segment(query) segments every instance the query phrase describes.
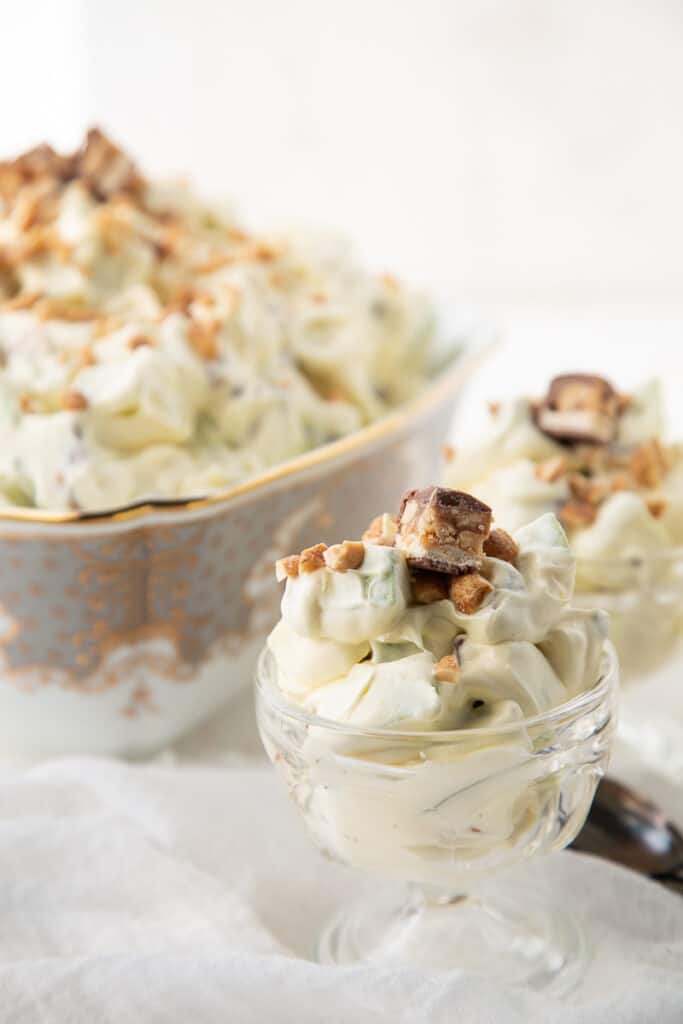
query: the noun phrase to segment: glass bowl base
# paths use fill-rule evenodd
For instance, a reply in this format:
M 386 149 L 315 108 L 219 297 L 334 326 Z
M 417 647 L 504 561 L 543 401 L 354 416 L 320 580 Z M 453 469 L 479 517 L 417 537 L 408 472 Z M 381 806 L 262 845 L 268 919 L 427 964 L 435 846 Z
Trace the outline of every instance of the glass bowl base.
M 540 903 L 526 890 L 511 890 L 507 885 L 504 893 L 434 896 L 421 890 L 411 890 L 403 902 L 395 898 L 376 897 L 358 901 L 335 916 L 321 934 L 317 948 L 317 959 L 323 963 L 345 965 L 361 961 L 382 966 L 405 965 L 441 970 L 458 968 L 475 972 L 511 985 L 562 994 L 572 989 L 579 981 L 587 963 L 587 947 L 583 932 L 576 919 L 555 907 Z

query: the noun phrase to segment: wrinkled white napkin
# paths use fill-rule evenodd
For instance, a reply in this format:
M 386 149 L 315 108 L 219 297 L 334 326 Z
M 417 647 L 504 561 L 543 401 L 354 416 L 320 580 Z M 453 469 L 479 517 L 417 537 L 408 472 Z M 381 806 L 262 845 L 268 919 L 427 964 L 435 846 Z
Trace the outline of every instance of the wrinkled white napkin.
M 362 967 L 340 969 L 313 964 L 308 958 L 323 919 L 368 884 L 358 874 L 324 861 L 312 847 L 279 779 L 264 763 L 193 766 L 182 764 L 129 765 L 92 759 L 64 759 L 0 776 L 0 1021 L 4 1024 L 121 1024 L 214 1024 L 372 1024 L 382 1022 L 494 1024 L 588 1022 L 603 1024 L 672 1024 L 683 1020 L 683 900 L 633 874 L 578 854 L 562 853 L 525 866 L 540 889 L 584 917 L 595 957 L 580 989 L 561 1004 L 541 994 L 515 991 L 468 974 Z

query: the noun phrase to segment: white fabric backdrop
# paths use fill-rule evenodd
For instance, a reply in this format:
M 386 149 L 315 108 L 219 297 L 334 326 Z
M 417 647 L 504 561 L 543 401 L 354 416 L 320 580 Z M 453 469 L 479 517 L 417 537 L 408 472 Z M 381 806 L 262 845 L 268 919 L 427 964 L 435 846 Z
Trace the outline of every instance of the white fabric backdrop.
M 473 1024 L 539 1024 L 592 1021 L 601 1024 L 679 1024 L 683 1007 L 683 900 L 633 874 L 577 854 L 565 853 L 538 861 L 531 870 L 539 891 L 584 917 L 595 956 L 580 990 L 561 1004 L 542 995 L 513 991 L 470 975 L 364 967 L 342 969 L 318 966 L 306 959 L 323 918 L 366 885 L 360 876 L 324 861 L 309 844 L 296 813 L 274 775 L 266 768 L 211 767 L 135 766 L 73 758 L 0 780 L 0 877 L 2 881 L 2 913 L 0 917 L 0 1019 L 6 1024 L 143 1022 L 147 1024 L 264 1024 L 347 1024 L 350 1020 L 365 1024 L 449 1024 L 458 1019 Z

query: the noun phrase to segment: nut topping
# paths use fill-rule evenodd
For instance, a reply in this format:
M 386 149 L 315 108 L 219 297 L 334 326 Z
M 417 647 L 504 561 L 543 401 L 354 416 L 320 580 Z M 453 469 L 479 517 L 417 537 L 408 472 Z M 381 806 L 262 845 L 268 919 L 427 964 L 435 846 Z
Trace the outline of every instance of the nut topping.
M 87 408 L 88 402 L 84 395 L 77 391 L 73 390 L 62 393 L 61 400 L 61 405 L 64 410 L 73 411 L 79 411 Z
M 556 482 L 566 474 L 569 465 L 566 457 L 562 455 L 558 455 L 545 460 L 539 463 L 535 467 L 535 476 L 543 482 L 552 483 Z
M 132 161 L 96 127 L 87 132 L 85 144 L 76 156 L 76 173 L 90 188 L 97 198 L 106 199 L 117 194 L 127 192 L 134 194 L 139 193 L 143 183 Z
M 647 488 L 657 487 L 661 482 L 669 467 L 667 456 L 662 446 L 655 438 L 642 444 L 631 453 L 630 460 L 630 470 L 637 483 L 641 486 Z
M 453 577 L 449 590 L 451 599 L 459 611 L 465 614 L 472 614 L 478 610 L 487 596 L 495 589 L 490 582 L 478 573 L 470 573 Z
M 411 568 L 427 569 L 450 574 L 466 573 L 480 568 L 484 542 L 489 535 L 492 513 L 488 506 L 466 493 L 439 487 L 408 491 L 402 498 L 396 547 L 404 553 Z
M 580 473 L 572 473 L 568 475 L 567 481 L 572 497 L 578 500 L 594 505 L 599 505 L 613 492 L 612 481 L 606 476 L 593 478 L 587 477 Z
M 572 529 L 589 525 L 593 523 L 596 517 L 597 513 L 596 507 L 587 501 L 575 500 L 570 500 L 561 507 L 558 514 L 563 525 L 568 529 Z
M 667 507 L 667 501 L 662 497 L 653 496 L 646 501 L 648 510 L 655 519 L 659 519 L 665 514 Z
M 137 334 L 130 338 L 127 344 L 129 349 L 134 350 L 143 347 L 152 347 L 154 344 L 153 340 L 148 336 L 143 334 Z
M 279 583 L 288 578 L 296 578 L 299 574 L 300 555 L 288 555 L 276 561 L 276 578 Z
M 613 440 L 616 435 L 620 410 L 619 397 L 608 381 L 598 376 L 583 374 L 568 374 L 554 378 L 545 397 L 536 410 L 536 423 L 540 430 L 558 441 L 570 443 L 604 444 Z
M 219 324 L 214 321 L 206 322 L 202 321 L 192 320 L 188 327 L 188 334 L 191 345 L 197 354 L 203 359 L 207 361 L 216 359 L 218 355 L 218 334 Z
M 368 543 L 383 546 L 394 546 L 397 532 L 397 522 L 394 516 L 388 513 L 384 513 L 375 517 L 370 524 L 368 528 L 362 535 L 362 540 Z
M 412 599 L 415 604 L 424 605 L 447 599 L 449 595 L 449 580 L 447 576 L 441 573 L 419 570 L 415 570 L 411 577 L 411 585 Z
M 327 545 L 320 543 L 316 545 L 303 550 L 299 558 L 299 572 L 300 574 L 313 572 L 325 566 L 324 553 L 327 549 Z
M 457 659 L 454 655 L 446 655 L 439 660 L 434 666 L 432 671 L 433 677 L 437 682 L 448 683 L 457 683 L 459 675 L 459 667 Z
M 487 556 L 499 559 L 510 563 L 514 565 L 519 554 L 519 546 L 515 540 L 505 531 L 499 528 L 494 528 L 484 543 L 483 551 Z
M 326 549 L 323 555 L 324 561 L 329 569 L 340 572 L 357 569 L 362 565 L 365 555 L 365 548 L 363 542 L 346 541 L 342 543 L 334 545 Z

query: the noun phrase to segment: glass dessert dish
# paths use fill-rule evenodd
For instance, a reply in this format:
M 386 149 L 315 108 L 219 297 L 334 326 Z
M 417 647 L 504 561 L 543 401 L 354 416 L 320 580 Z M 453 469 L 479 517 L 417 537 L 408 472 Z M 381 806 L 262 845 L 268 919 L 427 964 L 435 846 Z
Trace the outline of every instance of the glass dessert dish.
M 610 636 L 619 656 L 622 682 L 629 683 L 637 679 L 642 680 L 668 669 L 681 657 L 683 632 L 683 548 L 677 548 L 658 554 L 649 553 L 614 559 L 594 559 L 578 558 L 574 604 L 586 608 L 600 608 L 609 614 Z
M 362 960 L 380 963 L 416 963 L 444 968 L 463 967 L 518 985 L 565 991 L 578 981 L 588 953 L 580 923 L 557 908 L 541 903 L 526 886 L 503 882 L 492 888 L 490 879 L 517 861 L 566 847 L 582 827 L 599 780 L 605 772 L 614 720 L 618 673 L 617 657 L 609 643 L 603 652 L 600 677 L 596 685 L 562 705 L 529 718 L 487 727 L 428 732 L 367 729 L 318 717 L 287 701 L 278 686 L 276 661 L 268 649 L 261 655 L 256 676 L 256 704 L 259 729 L 267 754 L 283 775 L 315 843 L 331 859 L 408 884 L 402 898 L 365 900 L 347 908 L 327 925 L 318 942 L 318 959 L 341 964 Z
M 535 854 L 565 847 L 582 826 L 609 753 L 618 670 L 603 611 L 574 607 L 575 560 L 560 523 L 548 513 L 511 534 L 493 524 L 493 510 L 471 493 L 430 486 L 405 492 L 396 518 L 386 513 L 375 518 L 360 541 L 320 544 L 277 562 L 277 576 L 286 583 L 281 606 L 282 618 L 270 634 L 256 674 L 257 718 L 266 751 L 284 775 L 315 842 L 329 857 L 409 887 L 399 898 L 374 895 L 341 913 L 321 935 L 318 959 L 341 964 L 361 960 L 471 969 L 514 984 L 565 990 L 577 981 L 586 958 L 580 925 L 502 871 Z
M 621 681 L 625 684 L 620 711 L 618 733 L 618 754 L 623 750 L 659 775 L 679 783 L 683 782 L 683 698 L 679 682 L 683 666 L 683 549 L 677 548 L 657 555 L 649 554 L 619 559 L 577 559 L 577 575 L 574 605 L 585 608 L 599 608 L 609 614 L 609 633 L 619 657 Z
M 616 648 L 626 689 L 619 736 L 659 771 L 683 780 L 683 705 L 678 684 L 683 634 L 683 443 L 667 439 L 658 381 L 647 381 L 630 395 L 618 392 L 609 381 L 591 374 L 566 374 L 552 379 L 544 397 L 523 397 L 493 403 L 479 431 L 458 450 L 446 447 L 444 477 L 450 486 L 468 488 L 492 505 L 509 528 L 516 529 L 543 513 L 554 512 L 564 526 L 576 563 L 575 606 L 602 609 L 609 614 L 611 638 Z

